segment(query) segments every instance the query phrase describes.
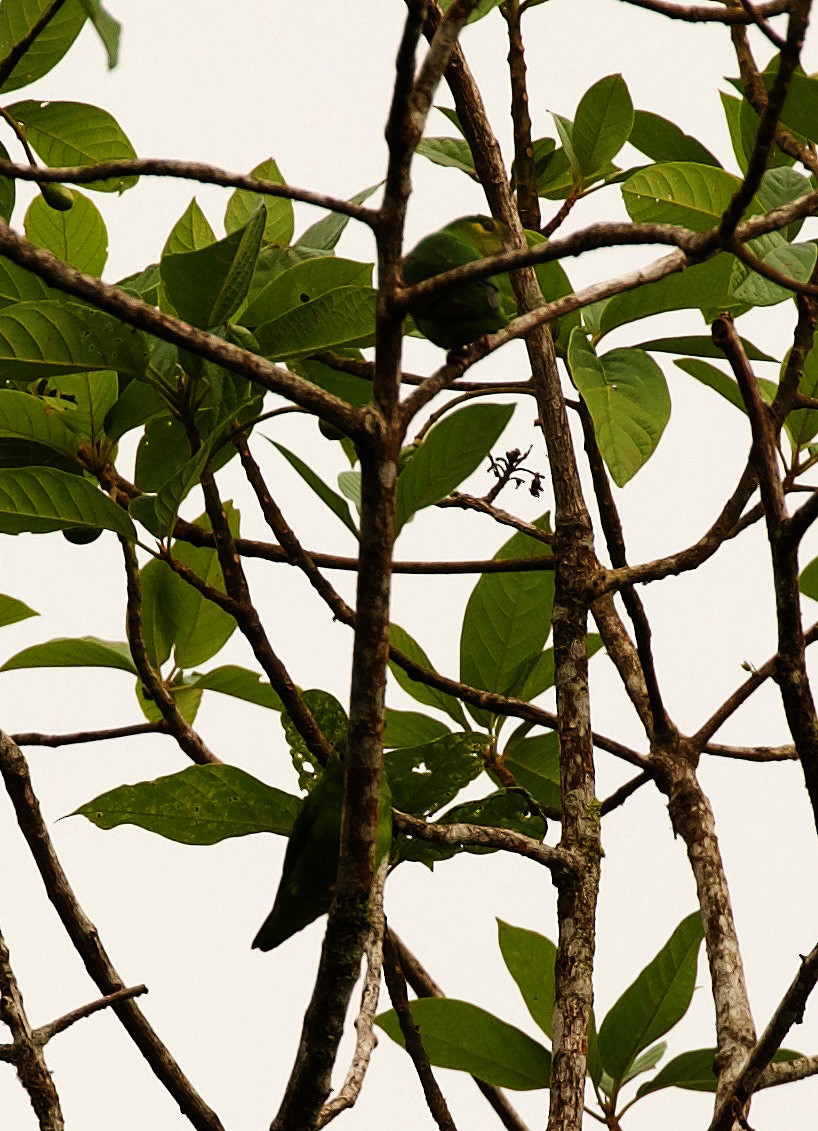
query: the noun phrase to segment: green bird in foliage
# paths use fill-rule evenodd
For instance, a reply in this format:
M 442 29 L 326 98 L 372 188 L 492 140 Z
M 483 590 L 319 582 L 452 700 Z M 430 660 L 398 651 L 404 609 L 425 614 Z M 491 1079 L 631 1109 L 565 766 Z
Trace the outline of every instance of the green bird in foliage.
M 266 951 L 276 947 L 329 910 L 337 874 L 343 797 L 343 762 L 334 753 L 304 800 L 292 827 L 284 859 L 281 877 L 272 909 L 256 935 L 251 947 Z M 379 866 L 390 850 L 392 825 L 390 792 L 385 777 L 382 781 L 377 834 L 376 859 Z
M 463 346 L 504 327 L 513 315 L 514 309 L 509 310 L 503 285 L 508 283 L 507 275 L 490 277 L 457 285 L 431 298 L 412 303 L 409 309 L 417 327 L 428 339 L 447 351 Z M 487 216 L 473 215 L 459 218 L 421 240 L 403 261 L 404 282 L 411 285 L 474 261 L 503 252 L 508 231 L 504 224 Z

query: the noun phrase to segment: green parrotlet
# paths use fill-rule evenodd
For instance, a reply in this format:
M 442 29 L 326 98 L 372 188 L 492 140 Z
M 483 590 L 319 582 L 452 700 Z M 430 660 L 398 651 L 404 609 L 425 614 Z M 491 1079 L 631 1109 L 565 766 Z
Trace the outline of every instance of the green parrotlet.
M 266 951 L 276 947 L 329 910 L 337 874 L 343 794 L 343 764 L 337 755 L 333 755 L 304 801 L 292 827 L 284 859 L 281 877 L 272 909 L 253 940 L 252 947 Z M 384 776 L 380 802 L 376 858 L 379 865 L 390 850 L 392 825 L 390 792 Z
M 427 300 L 418 301 L 410 306 L 410 312 L 420 332 L 439 347 L 450 350 L 466 345 L 505 326 L 515 312 L 512 294 L 510 310 L 506 291 L 511 292 L 507 276 L 502 275 L 464 283 Z M 508 231 L 504 224 L 487 216 L 473 215 L 459 218 L 421 240 L 403 260 L 404 282 L 412 285 L 473 261 L 503 252 Z

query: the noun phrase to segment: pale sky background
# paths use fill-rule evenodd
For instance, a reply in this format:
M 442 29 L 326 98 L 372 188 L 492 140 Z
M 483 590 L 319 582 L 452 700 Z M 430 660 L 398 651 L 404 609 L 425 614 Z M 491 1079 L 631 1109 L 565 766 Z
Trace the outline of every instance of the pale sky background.
M 151 988 L 140 1005 L 228 1131 L 251 1131 L 268 1126 L 287 1079 L 315 971 L 323 927 L 319 922 L 267 956 L 248 949 L 277 885 L 284 840 L 256 835 L 207 848 L 182 847 L 129 826 L 105 834 L 80 818 L 56 820 L 109 787 L 173 772 L 186 764 L 169 739 L 151 738 L 26 753 L 55 845 L 77 893 L 124 980 Z M 124 23 L 120 68 L 107 74 L 101 46 L 88 28 L 59 68 L 17 96 L 91 101 L 113 112 L 142 156 L 189 158 L 245 172 L 271 154 L 292 183 L 345 197 L 382 178 L 386 157 L 383 130 L 404 6 L 397 1 L 179 2 L 109 0 L 110 11 Z M 552 0 L 527 16 L 531 107 L 537 137 L 553 133 L 549 110 L 572 117 L 582 92 L 604 74 L 623 73 L 636 106 L 671 117 L 733 166 L 717 91 L 736 70 L 723 30 L 670 22 L 611 0 Z M 759 1031 L 818 934 L 815 833 L 798 766 L 740 766 L 706 759 L 700 775 L 713 800 Z M 448 861 L 432 872 L 404 864 L 387 885 L 389 919 L 450 995 L 475 1002 L 539 1037 L 498 954 L 495 917 L 555 936 L 554 894 L 544 869 L 496 856 Z M 774 647 L 770 577 L 760 529 L 723 549 L 703 572 L 644 588 L 668 710 L 682 728 L 693 730 L 744 677 L 741 662 L 764 663 Z M 748 436 L 738 413 L 663 361 L 674 400 L 673 416 L 655 458 L 618 497 L 633 562 L 688 545 L 710 524 L 747 458 Z M 598 1020 L 696 902 L 691 875 L 660 796 L 648 787 L 605 821 L 596 990 Z M 43 615 L 2 631 L 0 660 L 33 642 L 67 634 L 124 639 L 121 569 L 114 537 L 77 549 L 57 535 L 3 540 L 0 590 L 23 599 Z M 103 1012 L 49 1043 L 47 1051 L 69 1128 L 172 1131 L 188 1126 L 115 1019 Z M 98 996 L 49 905 L 4 796 L 0 800 L 0 919 L 30 1017 L 36 1026 Z M 130 679 L 121 672 L 55 670 L 0 674 L 0 725 L 5 731 L 67 732 L 139 721 Z M 256 564 L 248 566 L 257 601 L 297 683 L 347 694 L 349 634 L 325 613 L 295 571 Z M 94 195 L 110 226 L 109 281 L 156 261 L 169 230 L 194 193 L 218 231 L 228 192 L 180 182 L 145 180 L 119 200 Z M 195 724 L 218 755 L 283 788 L 296 789 L 276 715 L 211 694 Z M 395 618 L 418 637 L 442 671 L 456 675 L 459 620 L 473 580 L 395 579 Z M 383 1036 L 358 1105 L 342 1126 L 418 1131 L 433 1127 L 408 1058 Z M 477 516 L 426 512 L 400 536 L 399 557 L 489 557 L 508 535 Z M 407 242 L 459 215 L 484 208 L 479 189 L 461 175 L 417 160 Z M 352 540 L 259 438 L 254 446 L 291 521 L 308 548 L 350 553 Z M 496 13 L 464 34 L 463 43 L 507 152 L 504 24 Z M 708 1124 L 711 1098 L 675 1090 L 641 1101 L 622 1121 L 627 1131 L 690 1131 Z M 638 725 L 604 656 L 593 660 L 593 721 L 598 730 L 644 748 Z M 813 1080 L 760 1094 L 750 1122 L 762 1131 L 814 1124 L 818 1085 Z M 753 744 L 785 741 L 780 705 L 767 687 L 716 739 Z M 691 1011 L 670 1036 L 667 1057 L 713 1043 L 712 1006 L 704 962 Z M 459 1129 L 494 1126 L 494 1117 L 468 1077 L 443 1071 L 438 1075 Z M 334 476 L 345 464 L 307 421 L 261 428 Z M 795 310 L 790 302 L 739 324 L 756 343 L 774 354 L 785 350 Z M 36 1126 L 28 1101 L 9 1067 L 0 1065 L 0 1124 L 12 1131 Z M 664 333 L 703 332 L 700 318 L 675 314 L 612 335 L 608 348 Z M 576 286 L 615 273 L 640 257 L 620 252 L 565 264 Z M 573 225 L 622 214 L 615 189 L 594 195 L 572 218 Z M 818 1051 L 818 1012 L 813 1005 L 786 1044 L 806 1053 Z M 533 1129 L 546 1123 L 547 1092 L 509 1094 Z M 504 449 L 536 440 L 526 407 L 519 409 L 503 440 Z M 631 775 L 603 753 L 598 757 L 600 798 Z M 443 357 L 432 345 L 411 342 L 407 365 L 431 370 Z M 521 347 L 513 347 L 483 365 L 483 373 L 519 373 Z M 372 259 L 372 239 L 349 226 L 342 253 Z M 238 635 L 215 661 L 254 665 Z M 517 493 L 500 501 L 532 518 L 539 504 Z M 244 533 L 266 537 L 252 506 L 245 505 Z M 314 209 L 297 209 L 297 233 L 319 217 Z M 815 36 L 803 60 L 808 71 L 818 68 Z M 433 114 L 428 133 L 448 133 L 443 117 Z M 352 595 L 349 576 L 331 575 L 346 597 Z M 481 494 L 490 486 L 481 471 L 470 483 Z M 339 1059 L 339 1083 L 349 1061 L 347 1045 Z M 538 443 L 530 463 L 546 464 Z

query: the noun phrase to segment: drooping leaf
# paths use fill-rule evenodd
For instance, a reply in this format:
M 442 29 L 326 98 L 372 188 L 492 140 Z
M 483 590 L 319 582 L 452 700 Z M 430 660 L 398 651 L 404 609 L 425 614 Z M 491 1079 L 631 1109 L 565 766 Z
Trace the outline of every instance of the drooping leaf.
M 479 579 L 471 593 L 463 619 L 460 641 L 460 679 L 466 684 L 501 694 L 515 694 L 523 685 L 549 634 L 554 587 L 554 574 L 551 570 L 485 574 Z M 504 544 L 495 556 L 496 560 L 519 557 L 526 558 L 543 555 L 548 546 L 519 531 Z M 493 716 L 487 711 L 469 706 L 469 711 L 481 725 L 491 725 Z M 545 532 L 550 529 L 547 514 L 534 523 Z
M 648 460 L 655 450 L 670 416 L 670 398 L 663 372 L 646 352 L 628 348 L 613 350 L 598 358 L 583 332 L 576 330 L 572 333 L 568 354 L 572 378 L 583 398 L 593 421 L 597 444 L 614 481 L 620 487 L 624 486 Z
M 127 643 L 103 640 L 92 636 L 77 638 L 59 638 L 25 648 L 11 657 L 0 667 L 0 671 L 45 667 L 101 667 L 122 670 L 135 675 L 136 671 Z
M 357 537 L 357 529 L 350 513 L 348 504 L 320 478 L 314 470 L 296 455 L 283 446 L 271 440 L 273 445 L 319 497 L 340 520 L 355 537 Z
M 6 389 L 0 391 L 0 436 L 30 440 L 73 458 L 77 449 L 77 437 L 63 420 L 63 414 L 54 411 L 44 399 L 18 390 Z
M 634 343 L 633 348 L 653 352 L 669 353 L 700 358 L 723 358 L 723 352 L 714 344 L 711 335 L 678 335 Z M 777 359 L 763 352 L 745 338 L 741 338 L 742 345 L 748 360 L 754 361 L 773 362 Z
M 502 434 L 514 411 L 514 405 L 475 404 L 448 414 L 432 428 L 399 478 L 396 503 L 396 533 L 419 510 L 440 500 L 457 487 L 478 467 Z
M 106 51 L 109 70 L 117 66 L 121 28 L 121 24 L 108 13 L 99 0 L 80 0 Z
M 96 164 L 109 161 L 136 159 L 136 153 L 131 143 L 115 119 L 106 111 L 98 107 L 77 102 L 43 101 L 24 101 L 7 107 L 8 112 L 25 127 L 27 139 L 45 164 L 53 167 Z M 121 176 L 88 183 L 87 189 L 105 192 L 122 192 L 136 184 L 137 176 Z
M 703 931 L 700 914 L 696 912 L 682 920 L 663 947 L 624 992 L 605 1017 L 599 1029 L 599 1050 L 605 1069 L 615 1081 L 622 1081 L 638 1055 L 680 1021 L 689 1007 L 694 988 L 699 948 L 703 937 Z
M 695 358 L 678 359 L 674 362 L 680 369 L 704 385 L 712 389 L 742 411 L 746 411 L 739 387 L 735 379 L 716 366 Z M 777 390 L 777 384 L 765 378 L 757 378 L 760 393 L 767 403 L 771 402 Z
M 426 998 L 411 1002 L 412 1019 L 419 1028 L 422 1041 L 430 1061 L 435 1066 L 468 1072 L 487 1083 L 500 1087 L 521 1090 L 547 1088 L 550 1076 L 550 1055 L 546 1049 L 524 1033 L 477 1006 L 451 998 Z M 397 1043 L 403 1045 L 403 1039 L 395 1011 L 376 1016 L 376 1023 Z
M 521 993 L 532 1018 L 544 1033 L 550 1038 L 552 1029 L 554 1006 L 554 967 L 556 947 L 549 939 L 531 930 L 514 926 L 498 918 L 498 941 L 505 964 Z
M 452 696 L 425 683 L 416 681 L 395 662 L 390 660 L 389 664 L 390 670 L 399 686 L 417 701 L 426 705 L 434 707 L 444 712 L 460 726 L 466 729 L 467 721 L 460 702 Z M 393 623 L 390 627 L 390 643 L 418 665 L 428 669 L 434 670 L 432 663 L 422 647 L 404 629 Z
M 79 0 L 67 0 L 28 46 L 2 87 L 4 93 L 29 84 L 50 71 L 66 53 L 78 35 L 86 19 L 86 12 Z M 43 17 L 53 5 L 53 0 L 5 0 L 0 7 L 0 59 L 6 59 L 15 48 L 24 43 Z
M 187 844 L 210 845 L 228 838 L 259 832 L 271 832 L 287 836 L 300 806 L 298 798 L 264 783 L 237 767 L 228 765 L 194 765 L 172 775 L 131 785 L 123 785 L 102 794 L 73 811 L 71 815 L 83 815 L 100 829 L 110 829 L 125 824 L 133 824 L 171 840 Z
M 678 1087 L 682 1089 L 715 1093 L 718 1081 L 714 1066 L 717 1050 L 713 1048 L 690 1050 L 670 1060 L 653 1079 L 642 1084 L 637 1091 L 638 1098 L 667 1087 Z M 780 1063 L 798 1058 L 802 1055 L 792 1050 L 780 1049 L 772 1057 L 772 1063 Z

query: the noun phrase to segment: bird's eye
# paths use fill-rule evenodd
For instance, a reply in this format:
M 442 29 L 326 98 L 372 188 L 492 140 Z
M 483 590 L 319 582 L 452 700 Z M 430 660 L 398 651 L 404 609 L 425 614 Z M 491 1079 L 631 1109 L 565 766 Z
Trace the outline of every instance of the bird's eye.
M 481 225 L 485 232 L 491 232 L 494 230 L 495 224 L 492 219 L 487 218 L 481 221 Z

